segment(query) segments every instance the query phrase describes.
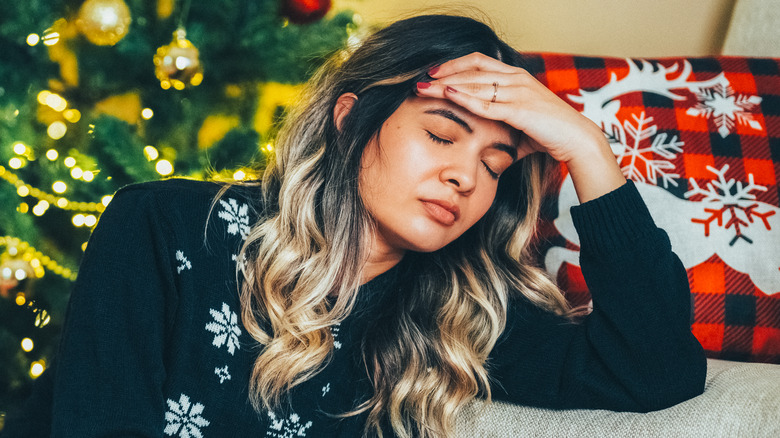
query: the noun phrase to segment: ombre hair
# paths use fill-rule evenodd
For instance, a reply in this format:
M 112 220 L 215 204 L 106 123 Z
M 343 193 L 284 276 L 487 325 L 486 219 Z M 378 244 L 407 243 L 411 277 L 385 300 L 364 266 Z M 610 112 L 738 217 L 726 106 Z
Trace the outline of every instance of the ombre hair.
M 262 347 L 251 374 L 249 395 L 256 410 L 275 410 L 290 389 L 314 376 L 327 364 L 335 345 L 330 328 L 344 320 L 354 306 L 374 224 L 361 199 L 358 175 L 364 148 L 379 132 L 384 122 L 413 92 L 417 81 L 425 80 L 430 67 L 476 51 L 513 66 L 526 67 L 522 56 L 498 38 L 488 25 L 467 17 L 428 14 L 399 21 L 371 35 L 351 53 L 336 55 L 313 76 L 299 104 L 288 114 L 275 142 L 276 155 L 265 171 L 262 183 L 264 215 L 252 228 L 240 255 L 247 263 L 240 263 L 242 319 L 247 331 Z M 485 362 L 505 327 L 508 301 L 514 293 L 547 310 L 566 316 L 572 312 L 558 289 L 535 264 L 529 246 L 535 231 L 546 173 L 552 161 L 544 154 L 532 154 L 510 167 L 499 180 L 495 201 L 483 218 L 452 243 L 432 253 L 406 253 L 401 292 L 378 310 L 360 345 L 373 393 L 343 417 L 367 413 L 365 434 L 382 436 L 381 424 L 389 425 L 399 437 L 435 437 L 452 435 L 457 412 L 476 395 L 491 400 L 489 369 Z M 358 97 L 337 130 L 333 110 L 340 95 L 354 92 Z

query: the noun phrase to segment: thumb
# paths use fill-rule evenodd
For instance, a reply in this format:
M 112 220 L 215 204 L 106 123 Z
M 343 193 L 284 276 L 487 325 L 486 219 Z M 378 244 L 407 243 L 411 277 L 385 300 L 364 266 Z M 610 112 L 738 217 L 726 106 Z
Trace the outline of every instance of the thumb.
M 527 135 L 523 134 L 517 149 L 518 155 L 517 159 L 519 160 L 533 153 L 538 152 L 545 152 L 544 148 L 536 141 Z

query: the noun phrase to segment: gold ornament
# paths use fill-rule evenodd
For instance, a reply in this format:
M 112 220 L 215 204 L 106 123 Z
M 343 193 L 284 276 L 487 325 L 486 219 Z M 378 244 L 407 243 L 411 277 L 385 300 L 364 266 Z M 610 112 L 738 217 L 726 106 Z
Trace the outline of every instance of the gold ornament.
M 123 0 L 86 0 L 79 9 L 77 21 L 77 25 L 81 31 L 90 42 L 97 45 L 113 45 L 120 41 L 129 31 L 131 20 L 130 10 Z
M 11 292 L 18 287 L 20 282 L 34 276 L 34 271 L 29 262 L 21 259 L 3 257 L 4 261 L 0 262 L 0 296 L 4 298 L 9 298 Z M 2 255 L 7 256 L 7 254 Z
M 153 59 L 155 66 L 155 75 L 159 79 L 163 90 L 172 87 L 178 90 L 183 90 L 187 85 L 196 86 L 203 81 L 203 70 L 199 58 L 199 51 L 186 37 L 186 29 L 180 28 L 173 33 L 173 41 L 168 45 L 159 47 Z

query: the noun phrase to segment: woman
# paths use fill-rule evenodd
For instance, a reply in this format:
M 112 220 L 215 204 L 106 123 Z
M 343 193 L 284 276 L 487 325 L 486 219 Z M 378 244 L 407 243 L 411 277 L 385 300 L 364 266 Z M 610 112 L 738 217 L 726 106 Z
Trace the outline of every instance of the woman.
M 633 185 L 625 180 L 600 130 L 535 80 L 524 68 L 523 58 L 480 22 L 456 16 L 423 16 L 397 22 L 371 36 L 343 62 L 337 57 L 312 79 L 308 93 L 279 134 L 276 159 L 264 176 L 262 188 L 247 184 L 218 191 L 216 184 L 177 180 L 142 184 L 120 190 L 91 238 L 71 302 L 61 352 L 53 369 L 53 436 L 230 436 L 451 436 L 458 409 L 476 396 L 546 407 L 646 411 L 668 407 L 702 392 L 706 365 L 700 345 L 690 333 L 688 279 L 664 232 L 655 227 Z M 592 292 L 594 310 L 579 322 L 554 284 L 533 263 L 529 249 L 550 157 L 567 164 L 582 204 L 571 211 L 581 239 L 581 266 Z

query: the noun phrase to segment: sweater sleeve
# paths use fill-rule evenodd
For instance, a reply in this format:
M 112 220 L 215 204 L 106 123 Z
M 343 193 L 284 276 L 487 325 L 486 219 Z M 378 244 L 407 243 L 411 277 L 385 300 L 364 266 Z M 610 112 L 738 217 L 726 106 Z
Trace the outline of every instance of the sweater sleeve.
M 54 362 L 54 395 L 52 415 L 52 437 L 143 436 L 162 436 L 165 406 L 162 390 L 165 374 L 163 350 L 166 312 L 174 305 L 173 296 L 172 254 L 167 242 L 173 232 L 172 227 L 165 223 L 151 191 L 138 188 L 130 188 L 119 191 L 102 216 L 88 243 L 69 305 L 59 353 Z
M 491 354 L 489 364 L 494 382 L 492 389 L 495 398 L 523 404 L 552 408 L 589 408 L 643 412 L 665 408 L 700 394 L 703 390 L 706 372 L 706 360 L 701 347 L 690 331 L 690 292 L 686 272 L 678 257 L 673 253 L 667 234 L 655 225 L 635 186 L 630 182 L 610 193 L 574 208 L 570 211 L 581 242 L 580 260 L 582 271 L 593 299 L 593 311 L 578 324 L 539 309 L 520 297 L 511 303 L 507 319 L 507 328 Z

